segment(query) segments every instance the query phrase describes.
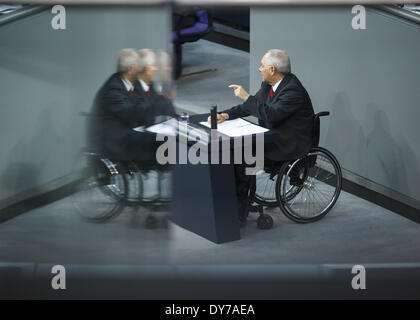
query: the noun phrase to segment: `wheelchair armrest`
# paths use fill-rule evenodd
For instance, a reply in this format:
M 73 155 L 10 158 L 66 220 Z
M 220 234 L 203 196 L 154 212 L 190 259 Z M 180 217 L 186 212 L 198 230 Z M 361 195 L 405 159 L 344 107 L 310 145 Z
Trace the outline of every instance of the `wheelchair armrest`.
M 330 114 L 330 112 L 328 111 L 322 111 L 324 112 L 320 112 L 315 115 L 317 117 L 329 116 Z

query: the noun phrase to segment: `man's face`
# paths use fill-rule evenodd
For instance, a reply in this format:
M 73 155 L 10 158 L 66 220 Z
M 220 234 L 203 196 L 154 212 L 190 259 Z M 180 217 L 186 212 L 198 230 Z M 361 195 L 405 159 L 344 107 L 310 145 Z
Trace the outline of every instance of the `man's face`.
M 135 65 L 130 66 L 128 70 L 128 75 L 131 81 L 133 82 L 137 80 L 140 72 L 140 60 L 138 57 L 137 62 L 137 64 Z
M 161 81 L 162 80 L 165 81 L 170 81 L 171 79 L 172 69 L 169 58 L 164 58 L 166 59 L 161 59 L 163 60 L 160 66 L 159 65 Z
M 271 83 L 271 81 L 273 74 L 273 67 L 271 66 L 267 66 L 266 63 L 266 56 L 265 54 L 261 60 L 261 63 L 258 69 L 262 76 L 262 81 L 267 83 Z
M 157 69 L 156 64 L 156 58 L 154 55 L 151 62 L 151 64 L 145 67 L 143 75 L 143 79 L 146 83 L 150 84 L 153 82 L 155 73 Z

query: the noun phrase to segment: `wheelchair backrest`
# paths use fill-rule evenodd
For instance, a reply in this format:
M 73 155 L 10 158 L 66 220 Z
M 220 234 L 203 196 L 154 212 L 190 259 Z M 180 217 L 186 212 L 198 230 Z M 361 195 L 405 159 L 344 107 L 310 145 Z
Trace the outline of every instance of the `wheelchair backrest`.
M 320 138 L 320 117 L 324 116 L 328 116 L 330 113 L 327 111 L 322 111 L 324 112 L 320 112 L 314 115 L 313 133 L 312 138 L 312 147 L 314 147 L 318 146 Z

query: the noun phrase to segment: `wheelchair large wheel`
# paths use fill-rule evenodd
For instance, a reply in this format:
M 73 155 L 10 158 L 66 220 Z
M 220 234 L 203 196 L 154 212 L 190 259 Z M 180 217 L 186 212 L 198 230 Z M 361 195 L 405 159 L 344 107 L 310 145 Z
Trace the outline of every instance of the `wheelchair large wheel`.
M 128 187 L 126 199 L 126 203 L 127 205 L 136 207 L 142 204 L 143 198 L 144 187 L 143 182 L 143 175 L 136 163 L 132 162 L 127 162 L 124 166 L 124 172 L 127 182 Z
M 92 222 L 103 222 L 114 217 L 120 213 L 124 206 L 128 188 L 127 180 L 125 174 L 121 173 L 124 170 L 121 165 L 102 158 L 94 154 L 87 153 L 83 153 L 77 157 L 77 162 L 73 168 L 77 168 L 73 172 L 78 178 L 73 191 L 72 200 L 74 206 L 79 214 L 85 219 Z
M 162 170 L 160 171 L 159 172 L 159 178 L 160 188 L 159 186 L 160 194 L 160 200 L 161 204 L 165 205 L 171 203 L 172 195 L 172 171 L 168 170 Z
M 142 175 L 143 183 L 143 196 L 141 200 L 141 204 L 145 206 L 150 206 L 152 207 L 161 206 L 166 207 L 171 201 L 172 192 L 171 187 L 172 186 L 171 177 L 172 176 L 171 171 L 162 169 L 158 167 L 157 168 L 139 169 Z
M 342 176 L 340 166 L 334 155 L 324 148 L 318 147 L 314 147 L 306 156 L 295 161 L 283 164 L 278 176 L 276 187 L 276 195 L 280 208 L 287 217 L 296 222 L 301 223 L 315 222 L 325 216 L 335 204 L 341 191 L 342 183 Z
M 144 187 L 143 195 L 141 200 L 141 204 L 145 206 L 152 206 L 157 204 L 159 200 L 160 196 L 159 185 L 159 172 L 155 170 L 151 169 L 145 170 L 141 168 L 141 171 Z
M 261 171 L 256 174 L 256 181 L 255 194 L 253 200 L 258 204 L 268 207 L 275 207 L 279 205 L 276 194 L 276 189 L 278 173 L 274 173 Z M 301 190 L 301 187 L 296 188 L 290 185 L 286 192 L 286 198 L 289 200 L 293 199 Z
M 254 201 L 258 204 L 268 207 L 274 207 L 278 206 L 276 195 L 276 186 L 277 174 L 274 175 L 270 173 L 260 170 L 256 175 L 256 185 L 255 190 Z

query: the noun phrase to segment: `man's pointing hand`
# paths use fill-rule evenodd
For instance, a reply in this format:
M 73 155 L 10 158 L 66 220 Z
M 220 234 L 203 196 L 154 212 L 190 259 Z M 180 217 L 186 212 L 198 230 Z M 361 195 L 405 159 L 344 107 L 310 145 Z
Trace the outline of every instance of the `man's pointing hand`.
M 233 85 L 229 85 L 229 89 L 230 88 L 234 89 L 234 95 L 238 97 L 244 101 L 245 101 L 249 98 L 250 94 L 241 86 L 240 85 L 232 84 Z

